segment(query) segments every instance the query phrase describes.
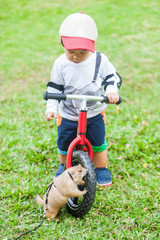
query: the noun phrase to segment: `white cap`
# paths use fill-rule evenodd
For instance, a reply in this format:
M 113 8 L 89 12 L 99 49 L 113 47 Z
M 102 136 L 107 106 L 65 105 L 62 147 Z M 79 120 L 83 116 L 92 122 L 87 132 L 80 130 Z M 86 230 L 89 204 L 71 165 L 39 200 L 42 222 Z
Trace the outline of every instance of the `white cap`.
M 94 52 L 94 43 L 96 40 L 98 35 L 95 21 L 89 16 L 81 12 L 82 13 L 75 13 L 68 16 L 62 23 L 59 31 L 59 35 L 62 37 L 62 41 L 64 45 L 65 48 L 70 49 L 87 49 L 93 52 Z

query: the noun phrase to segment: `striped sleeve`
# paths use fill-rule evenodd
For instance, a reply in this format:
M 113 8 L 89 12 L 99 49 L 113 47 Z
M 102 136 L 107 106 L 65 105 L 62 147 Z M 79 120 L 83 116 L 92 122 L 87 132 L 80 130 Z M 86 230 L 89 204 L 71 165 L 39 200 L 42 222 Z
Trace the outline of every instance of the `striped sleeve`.
M 62 74 L 60 66 L 57 63 L 56 65 L 56 60 L 53 66 L 51 74 L 51 78 L 47 85 L 47 91 L 50 93 L 60 93 L 64 91 L 64 87 Z M 58 106 L 59 102 L 56 100 L 51 99 L 47 100 L 47 105 L 46 112 L 52 112 L 57 113 L 58 111 Z
M 101 72 L 102 76 L 101 76 L 103 80 L 102 82 L 102 86 L 103 86 L 105 91 L 105 95 L 107 95 L 109 93 L 118 93 L 118 91 L 122 83 L 122 79 L 118 73 L 117 73 L 115 68 L 114 67 L 110 62 L 106 56 L 102 54 L 103 55 L 102 62 L 102 70 Z

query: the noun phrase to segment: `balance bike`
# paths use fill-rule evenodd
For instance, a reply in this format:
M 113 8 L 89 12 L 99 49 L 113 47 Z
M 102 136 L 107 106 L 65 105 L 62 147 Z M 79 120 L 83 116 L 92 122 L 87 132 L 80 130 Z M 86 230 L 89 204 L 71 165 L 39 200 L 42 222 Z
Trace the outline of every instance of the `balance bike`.
M 109 102 L 107 96 L 96 96 L 82 95 L 78 95 L 51 93 L 45 92 L 43 96 L 45 100 L 51 99 L 55 99 L 60 101 L 69 99 L 72 100 L 80 100 L 81 104 L 78 123 L 77 137 L 73 140 L 69 146 L 67 154 L 67 160 L 65 168 L 67 169 L 73 166 L 80 165 L 88 170 L 85 179 L 85 186 L 79 186 L 79 189 L 82 190 L 86 189 L 87 193 L 82 197 L 71 197 L 67 202 L 66 206 L 68 210 L 73 216 L 77 217 L 81 217 L 87 214 L 90 210 L 93 204 L 95 198 L 96 190 L 96 177 L 94 168 L 93 163 L 93 152 L 91 144 L 86 137 L 87 117 L 87 101 L 94 101 Z M 120 104 L 122 98 L 120 98 L 117 104 Z

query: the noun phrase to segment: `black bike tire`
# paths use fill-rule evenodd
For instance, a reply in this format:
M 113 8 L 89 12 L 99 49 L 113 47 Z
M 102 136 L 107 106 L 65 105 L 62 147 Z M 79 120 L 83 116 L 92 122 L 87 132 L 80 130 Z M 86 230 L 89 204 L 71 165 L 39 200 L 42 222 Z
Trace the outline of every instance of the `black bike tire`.
M 93 204 L 95 198 L 96 190 L 96 177 L 94 167 L 92 162 L 88 154 L 80 150 L 78 150 L 74 152 L 72 158 L 72 165 L 74 164 L 74 160 L 75 161 L 79 162 L 82 166 L 83 167 L 87 169 L 86 182 L 86 186 L 87 192 L 83 197 L 83 199 L 81 203 L 76 205 L 74 202 L 74 198 L 70 198 L 66 204 L 67 210 L 75 217 L 82 217 L 87 214 L 90 210 Z

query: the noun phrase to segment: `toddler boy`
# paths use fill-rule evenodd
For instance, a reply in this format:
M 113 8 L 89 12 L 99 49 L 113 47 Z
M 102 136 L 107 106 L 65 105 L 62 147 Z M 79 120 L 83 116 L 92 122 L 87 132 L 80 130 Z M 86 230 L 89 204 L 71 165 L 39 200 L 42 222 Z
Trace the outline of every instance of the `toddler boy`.
M 121 78 L 113 66 L 105 55 L 95 51 L 95 42 L 98 35 L 96 25 L 93 19 L 88 15 L 81 13 L 76 13 L 68 16 L 63 22 L 60 28 L 59 33 L 61 37 L 61 42 L 64 48 L 64 54 L 57 58 L 54 63 L 51 75 L 51 79 L 47 86 L 47 91 L 49 92 L 71 94 L 94 95 L 98 96 L 105 95 L 107 96 L 111 104 L 117 103 L 119 99 L 118 90 L 121 84 Z M 107 144 L 105 138 L 105 109 L 107 105 L 105 103 L 95 102 L 88 102 L 87 123 L 87 129 L 86 136 L 92 145 L 93 151 L 93 159 L 96 171 L 97 183 L 101 186 L 107 186 L 112 185 L 111 174 L 107 167 Z M 57 122 L 58 136 L 57 143 L 60 161 L 60 165 L 56 173 L 56 177 L 62 173 L 67 156 L 67 150 L 71 141 L 77 136 L 77 130 L 80 102 L 77 100 L 68 100 L 59 102 L 56 100 L 49 99 L 47 102 L 47 109 L 45 115 L 47 122 L 57 117 Z

